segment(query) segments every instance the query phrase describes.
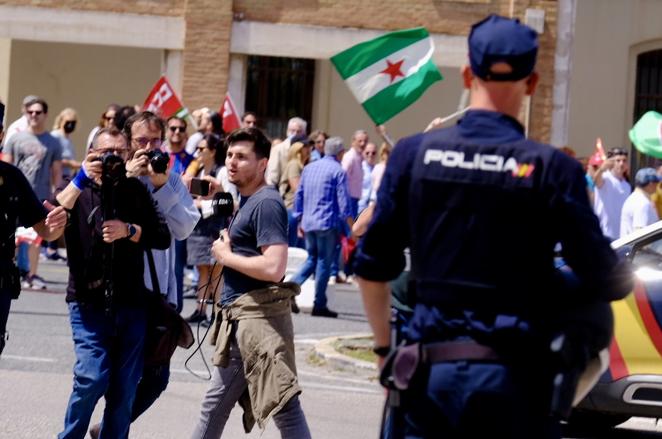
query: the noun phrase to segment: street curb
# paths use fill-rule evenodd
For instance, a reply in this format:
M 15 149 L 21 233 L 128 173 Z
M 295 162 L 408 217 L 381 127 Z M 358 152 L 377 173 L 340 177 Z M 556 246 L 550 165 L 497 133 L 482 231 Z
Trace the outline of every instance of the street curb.
M 314 354 L 316 357 L 325 361 L 330 365 L 345 369 L 368 371 L 377 371 L 377 367 L 374 363 L 356 359 L 340 353 L 335 349 L 334 344 L 339 340 L 349 340 L 357 338 L 363 338 L 371 336 L 371 334 L 363 333 L 365 334 L 357 334 L 349 336 L 331 337 L 323 339 L 316 344 L 314 350 Z

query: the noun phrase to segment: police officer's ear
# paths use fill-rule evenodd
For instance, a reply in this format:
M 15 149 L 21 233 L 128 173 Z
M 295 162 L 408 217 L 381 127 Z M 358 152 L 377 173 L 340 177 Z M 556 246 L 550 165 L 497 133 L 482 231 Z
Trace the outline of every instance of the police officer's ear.
M 472 80 L 474 79 L 474 75 L 469 65 L 464 65 L 461 69 L 461 75 L 463 79 L 463 84 L 465 89 L 471 89 Z
M 526 95 L 533 95 L 537 87 L 539 81 L 539 77 L 538 73 L 534 71 L 531 74 L 527 79 L 526 82 Z

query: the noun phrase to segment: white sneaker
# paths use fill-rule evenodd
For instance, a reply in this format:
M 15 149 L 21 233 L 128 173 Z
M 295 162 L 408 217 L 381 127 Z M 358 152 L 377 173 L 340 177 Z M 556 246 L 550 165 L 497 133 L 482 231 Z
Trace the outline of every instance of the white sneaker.
M 329 278 L 328 285 L 336 285 L 337 281 L 337 280 L 336 276 L 330 276 Z

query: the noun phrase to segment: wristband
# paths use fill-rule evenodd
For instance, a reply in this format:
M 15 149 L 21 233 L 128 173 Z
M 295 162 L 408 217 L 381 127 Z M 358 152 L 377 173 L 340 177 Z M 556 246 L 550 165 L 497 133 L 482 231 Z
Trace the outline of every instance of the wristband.
M 72 182 L 78 189 L 82 191 L 84 188 L 91 180 L 85 172 L 84 164 L 84 162 L 79 171 L 76 175 Z

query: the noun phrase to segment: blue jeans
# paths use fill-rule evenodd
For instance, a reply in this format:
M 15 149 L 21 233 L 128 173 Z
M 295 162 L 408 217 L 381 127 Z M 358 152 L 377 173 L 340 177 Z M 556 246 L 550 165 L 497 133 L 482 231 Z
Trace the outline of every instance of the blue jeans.
M 301 248 L 305 248 L 305 243 L 303 239 L 298 236 L 298 222 L 292 213 L 294 213 L 292 209 L 287 209 L 288 219 L 288 246 L 291 247 Z
M 104 395 L 106 402 L 100 435 L 101 439 L 120 439 L 128 437 L 132 408 L 136 389 L 142 373 L 143 363 L 143 348 L 146 325 L 146 317 L 144 308 L 130 308 L 120 307 L 111 315 L 103 310 L 84 306 L 72 301 L 69 308 L 76 360 L 74 367 L 74 382 L 65 417 L 64 429 L 57 438 L 84 438 L 87 432 L 91 416 L 99 399 Z
M 308 257 L 299 271 L 291 280 L 301 286 L 309 276 L 315 273 L 315 290 L 314 309 L 322 309 L 327 307 L 327 299 L 326 294 L 327 284 L 330 276 L 332 260 L 334 253 L 335 244 L 338 238 L 338 233 L 336 229 L 330 229 L 330 230 L 306 232 L 305 237 Z
M 137 388 L 131 416 L 132 423 L 153 404 L 167 387 L 169 381 L 170 371 L 170 364 L 158 366 L 145 366 L 143 370 L 141 378 Z

